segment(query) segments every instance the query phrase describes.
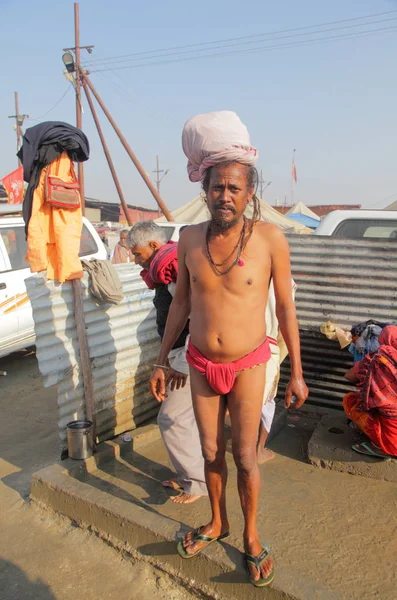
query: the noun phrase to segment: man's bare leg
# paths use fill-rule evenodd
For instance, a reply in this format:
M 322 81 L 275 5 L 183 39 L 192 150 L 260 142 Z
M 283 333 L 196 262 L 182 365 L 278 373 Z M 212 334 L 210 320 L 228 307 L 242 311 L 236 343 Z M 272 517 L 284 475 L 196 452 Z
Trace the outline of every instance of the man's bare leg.
M 232 446 L 234 459 L 237 467 L 238 477 L 238 489 L 245 522 L 244 533 L 244 548 L 247 553 L 254 556 L 259 555 L 262 550 L 262 545 L 259 539 L 257 527 L 257 513 L 260 483 L 259 467 L 257 461 L 257 439 L 262 409 L 266 370 L 264 364 L 239 373 L 232 391 L 228 395 L 228 407 L 230 412 L 232 436 Z M 261 575 L 264 579 L 269 576 L 272 570 L 272 560 L 268 557 L 261 566 Z M 252 579 L 259 580 L 260 576 L 256 568 L 250 566 L 250 574 Z
M 270 460 L 274 458 L 275 456 L 274 452 L 265 447 L 269 432 L 265 428 L 262 422 L 260 424 L 258 440 L 257 447 L 257 460 L 259 465 L 263 464 Z
M 217 537 L 229 530 L 229 524 L 227 518 L 225 490 L 226 492 L 227 470 L 225 455 L 226 448 L 225 431 L 225 421 L 226 403 L 224 398 L 216 395 L 209 385 L 205 377 L 196 370 L 191 367 L 191 386 L 193 403 L 200 436 L 205 466 L 205 475 L 212 512 L 211 521 L 200 530 L 202 534 L 211 537 Z M 206 544 L 201 542 L 191 543 L 192 533 L 190 532 L 185 538 L 183 544 L 189 555 L 194 553 Z

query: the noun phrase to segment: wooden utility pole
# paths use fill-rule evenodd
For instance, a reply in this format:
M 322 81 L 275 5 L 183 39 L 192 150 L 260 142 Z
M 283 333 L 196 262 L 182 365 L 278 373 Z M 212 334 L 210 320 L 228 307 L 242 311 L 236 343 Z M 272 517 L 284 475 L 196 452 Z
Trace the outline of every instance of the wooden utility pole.
M 128 207 L 123 194 L 121 187 L 109 150 L 99 121 L 98 116 L 85 79 L 83 77 L 82 81 L 82 85 L 94 120 L 102 145 L 117 191 L 129 226 L 133 226 L 133 222 L 130 217 Z
M 81 92 L 80 65 L 80 31 L 79 8 L 79 4 L 74 2 L 74 15 L 75 37 L 75 49 L 74 47 L 75 54 L 76 76 L 76 125 L 78 129 L 82 129 L 82 115 Z M 82 210 L 83 216 L 85 213 L 85 197 L 84 174 L 83 162 L 78 162 L 78 176 L 80 187 Z
M 18 91 L 14 92 L 15 111 L 15 115 L 8 116 L 10 118 L 15 119 L 15 124 L 16 122 L 15 128 L 17 139 L 17 153 L 21 146 L 21 140 L 23 133 L 22 126 L 25 118 L 29 118 L 29 115 L 19 113 L 19 104 Z M 21 166 L 21 162 L 18 158 L 18 166 Z
M 160 194 L 160 188 L 161 182 L 165 176 L 166 176 L 169 171 L 168 169 L 164 171 L 164 169 L 160 169 L 159 161 L 159 157 L 160 156 L 156 155 L 156 169 L 152 172 L 156 173 L 156 185 L 158 193 Z M 159 209 L 159 217 L 161 216 L 161 212 Z M 161 172 L 162 174 L 160 178 L 160 176 Z
M 291 171 L 290 192 L 290 205 L 293 206 L 294 202 L 294 181 L 297 182 L 296 168 L 295 161 L 295 155 L 296 149 L 293 150 L 292 158 Z
M 261 168 L 260 173 L 260 177 L 259 181 L 260 189 L 260 197 L 262 200 L 263 196 L 263 186 L 265 182 L 264 183 L 263 177 L 263 173 Z
M 168 221 L 174 221 L 174 219 L 161 197 L 159 193 L 154 186 L 148 175 L 117 125 L 92 83 L 86 72 L 80 67 L 80 72 L 82 80 L 86 83 L 92 93 L 109 121 L 115 131 L 127 153 L 131 159 L 152 194 L 161 210 Z
M 160 193 L 160 186 L 161 182 L 166 175 L 168 174 L 169 170 L 170 169 L 168 169 L 164 171 L 164 169 L 160 169 L 159 162 L 159 157 L 157 154 L 156 159 L 156 169 L 152 172 L 156 173 L 156 185 L 158 193 Z M 163 173 L 163 174 L 160 178 L 161 173 Z
M 263 199 L 263 195 L 265 190 L 270 186 L 271 182 L 271 181 L 266 182 L 263 178 L 263 173 L 261 169 L 260 171 L 260 177 L 258 182 L 259 184 L 260 194 L 260 198 Z

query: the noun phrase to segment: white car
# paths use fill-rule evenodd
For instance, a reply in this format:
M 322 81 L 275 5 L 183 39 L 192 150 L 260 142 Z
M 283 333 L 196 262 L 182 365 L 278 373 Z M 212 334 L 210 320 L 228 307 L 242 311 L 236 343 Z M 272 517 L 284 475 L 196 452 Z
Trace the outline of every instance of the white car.
M 339 237 L 344 238 L 382 238 L 397 240 L 397 211 L 373 210 L 364 210 L 339 210 L 329 213 L 322 221 L 313 234 L 314 235 Z
M 162 222 L 156 224 L 166 233 L 167 241 L 171 241 L 178 242 L 181 230 L 188 226 L 188 224 L 179 223 L 173 222 Z
M 35 341 L 34 324 L 30 302 L 26 292 L 25 280 L 32 275 L 28 264 L 25 258 L 27 247 L 25 236 L 25 225 L 21 215 L 20 217 L 21 205 L 0 205 L 0 357 L 34 345 Z M 83 218 L 83 228 L 79 256 L 87 259 L 94 258 L 107 259 L 106 249 L 92 225 L 87 219 Z

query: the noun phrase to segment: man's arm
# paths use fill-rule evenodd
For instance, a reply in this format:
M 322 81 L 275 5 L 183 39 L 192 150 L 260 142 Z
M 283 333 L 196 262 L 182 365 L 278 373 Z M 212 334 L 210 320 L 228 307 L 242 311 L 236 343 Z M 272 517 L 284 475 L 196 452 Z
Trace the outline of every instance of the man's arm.
M 156 364 L 161 366 L 156 367 L 152 375 L 150 383 L 152 392 L 155 398 L 161 403 L 165 398 L 166 384 L 166 379 L 164 371 L 167 364 L 168 355 L 182 332 L 188 319 L 190 312 L 190 280 L 188 271 L 185 260 L 186 253 L 187 231 L 184 231 L 181 235 L 178 245 L 178 276 L 173 300 L 170 306 L 162 343 Z
M 278 227 L 268 226 L 267 237 L 270 247 L 272 267 L 272 275 L 276 301 L 276 313 L 282 335 L 288 348 L 291 367 L 291 378 L 286 390 L 285 405 L 288 409 L 291 405 L 292 396 L 296 396 L 297 400 L 293 407 L 298 408 L 304 403 L 308 396 L 308 390 L 303 378 L 301 359 L 299 330 L 295 306 L 293 299 L 291 287 L 291 276 L 290 255 L 288 243 L 285 237 Z

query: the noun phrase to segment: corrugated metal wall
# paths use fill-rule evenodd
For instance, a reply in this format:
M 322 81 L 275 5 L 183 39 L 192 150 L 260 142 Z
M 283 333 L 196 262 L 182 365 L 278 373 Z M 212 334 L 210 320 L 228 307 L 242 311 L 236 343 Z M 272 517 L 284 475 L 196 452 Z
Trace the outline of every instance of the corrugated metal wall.
M 350 330 L 353 325 L 372 319 L 387 322 L 397 322 L 397 245 L 396 241 L 360 240 L 351 240 L 328 237 L 313 236 L 288 236 L 291 249 L 292 276 L 298 285 L 296 303 L 301 335 L 302 359 L 305 375 L 310 391 L 309 402 L 317 405 L 340 408 L 343 395 L 351 389 L 342 375 L 352 366 L 352 358 L 347 349 L 341 351 L 338 343 L 327 340 L 319 331 L 320 325 L 329 320 L 341 327 Z M 286 360 L 282 367 L 279 394 L 283 394 L 289 378 L 289 364 Z
M 118 265 L 116 268 L 123 285 L 124 300 L 117 306 L 102 307 L 93 300 L 87 291 L 87 279 L 83 279 L 84 295 L 84 309 L 93 375 L 97 421 L 97 433 L 101 441 L 133 428 L 157 413 L 158 405 L 149 392 L 148 380 L 159 346 L 152 301 L 153 293 L 143 285 L 138 269 L 132 265 Z M 59 428 L 62 446 L 66 446 L 66 425 L 69 421 L 84 417 L 84 396 L 73 308 L 73 291 L 70 283 L 59 284 L 47 282 L 40 274 L 27 279 L 28 293 L 32 304 L 35 323 L 37 354 L 40 369 L 46 386 L 58 384 Z

